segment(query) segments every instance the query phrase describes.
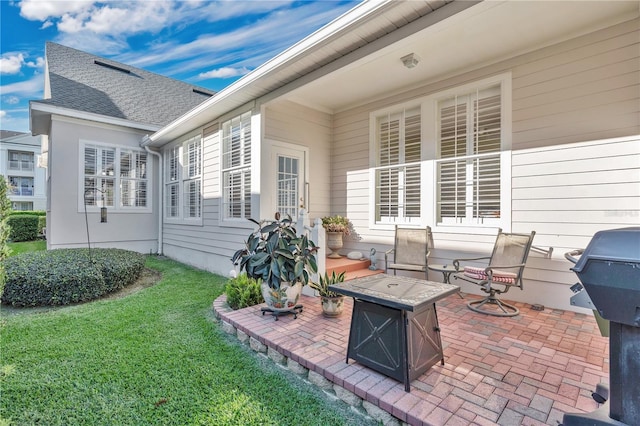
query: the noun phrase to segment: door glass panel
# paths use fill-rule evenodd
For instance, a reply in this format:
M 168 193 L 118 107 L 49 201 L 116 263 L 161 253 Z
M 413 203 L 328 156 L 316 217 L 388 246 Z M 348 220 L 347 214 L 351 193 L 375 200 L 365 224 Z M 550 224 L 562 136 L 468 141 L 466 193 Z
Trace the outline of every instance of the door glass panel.
M 276 187 L 277 188 L 276 201 L 276 210 L 283 216 L 289 215 L 295 220 L 297 219 L 298 209 L 298 201 L 300 197 L 299 190 L 299 159 L 297 158 L 278 155 L 278 167 Z

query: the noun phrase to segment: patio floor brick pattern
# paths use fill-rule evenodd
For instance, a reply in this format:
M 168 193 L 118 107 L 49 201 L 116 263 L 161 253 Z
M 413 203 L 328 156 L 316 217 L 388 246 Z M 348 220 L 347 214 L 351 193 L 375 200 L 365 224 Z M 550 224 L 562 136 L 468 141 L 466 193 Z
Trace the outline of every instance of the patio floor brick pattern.
M 454 294 L 436 304 L 444 349 L 445 365 L 439 363 L 411 383 L 411 393 L 405 392 L 403 384 L 380 374 L 351 360 L 346 364 L 346 353 L 353 301 L 346 297 L 344 314 L 337 318 L 322 317 L 319 299 L 302 295 L 303 312 L 295 319 L 291 316 L 280 317 L 277 322 L 270 314 L 262 315 L 260 305 L 233 311 L 227 308 L 224 294 L 214 302 L 214 311 L 221 320 L 328 380 L 411 425 L 558 425 L 565 412 L 589 412 L 598 407 L 590 396 L 596 384 L 609 382 L 609 338 L 602 337 L 592 316 L 566 311 L 549 309 L 534 311 L 526 304 L 510 301 L 521 310 L 520 316 L 508 318 L 493 317 L 471 311 L 466 306 L 467 301 L 478 296 L 466 295 L 464 301 Z

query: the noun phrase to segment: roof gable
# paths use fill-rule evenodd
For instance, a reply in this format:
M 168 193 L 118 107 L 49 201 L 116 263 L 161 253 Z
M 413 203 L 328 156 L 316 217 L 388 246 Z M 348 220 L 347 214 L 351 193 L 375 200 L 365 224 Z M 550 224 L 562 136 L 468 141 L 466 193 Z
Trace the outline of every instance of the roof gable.
M 38 102 L 74 110 L 152 125 L 162 126 L 206 100 L 213 92 L 206 89 L 74 49 L 49 41 L 46 45 L 46 58 L 51 98 Z

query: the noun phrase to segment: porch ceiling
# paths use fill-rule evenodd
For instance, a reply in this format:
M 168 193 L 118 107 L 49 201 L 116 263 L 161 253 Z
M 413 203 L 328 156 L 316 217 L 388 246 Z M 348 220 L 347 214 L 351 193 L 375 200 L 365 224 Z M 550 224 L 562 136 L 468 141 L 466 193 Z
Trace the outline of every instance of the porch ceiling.
M 634 1 L 484 1 L 434 24 L 309 82 L 287 93 L 283 98 L 327 112 L 336 112 L 360 105 L 393 92 L 406 90 L 429 81 L 434 81 L 504 60 L 516 54 L 522 54 L 633 18 L 639 14 L 640 2 Z M 406 69 L 399 58 L 413 52 L 421 58 L 420 63 L 413 69 Z

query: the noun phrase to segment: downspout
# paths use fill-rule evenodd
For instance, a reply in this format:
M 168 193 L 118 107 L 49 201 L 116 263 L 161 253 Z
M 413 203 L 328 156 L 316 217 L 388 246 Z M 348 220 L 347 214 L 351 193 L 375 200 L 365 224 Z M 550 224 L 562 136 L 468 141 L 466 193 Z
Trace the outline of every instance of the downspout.
M 157 152 L 150 149 L 148 145 L 149 141 L 150 142 L 148 134 L 143 139 L 141 144 L 144 148 L 146 152 L 158 158 L 158 165 L 159 163 L 158 174 L 160 183 L 159 187 L 159 195 L 160 193 L 158 204 L 159 204 L 158 225 L 158 255 L 162 255 L 163 241 L 163 219 L 164 185 L 162 184 L 163 174 L 163 163 L 161 154 Z

